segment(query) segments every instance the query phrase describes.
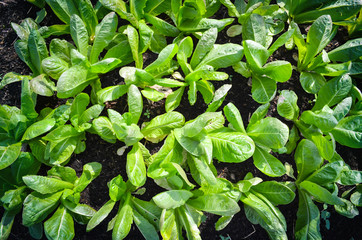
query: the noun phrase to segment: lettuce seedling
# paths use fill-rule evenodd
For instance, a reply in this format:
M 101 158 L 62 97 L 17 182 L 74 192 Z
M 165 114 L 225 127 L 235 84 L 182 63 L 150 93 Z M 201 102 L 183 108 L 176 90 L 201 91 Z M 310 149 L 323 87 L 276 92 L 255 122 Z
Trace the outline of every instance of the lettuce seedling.
M 266 103 L 272 100 L 276 94 L 277 86 L 277 82 L 283 82 L 288 81 L 292 73 L 292 67 L 290 63 L 286 61 L 275 61 L 268 63 L 266 63 L 269 57 L 293 35 L 293 30 L 289 30 L 278 38 L 270 48 L 268 49 L 259 43 L 252 40 L 245 40 L 243 43 L 247 63 L 243 62 L 242 61 L 233 66 L 234 70 L 246 77 L 252 77 L 252 98 L 259 103 Z
M 15 216 L 22 210 L 24 200 L 26 196 L 30 193 L 30 189 L 25 185 L 22 179 L 23 176 L 37 174 L 40 167 L 40 162 L 37 161 L 31 153 L 26 152 L 22 152 L 14 163 L 10 166 L 4 169 L 0 170 L 0 175 L 2 176 L 0 180 L 1 185 L 0 196 L 1 197 L 0 202 L 1 205 L 5 210 L 0 223 L 0 239 L 7 239 L 10 235 Z
M 133 223 L 134 222 L 142 234 L 146 239 L 158 239 L 159 223 L 161 215 L 161 209 L 152 201 L 147 202 L 139 199 L 130 194 L 137 194 L 136 187 L 129 181 L 125 182 L 119 174 L 118 176 L 114 178 L 108 183 L 110 200 L 101 207 L 93 216 L 87 225 L 87 231 L 90 231 L 103 221 L 110 213 L 118 201 L 120 202 L 119 208 L 117 214 L 108 224 L 108 230 L 112 230 L 112 239 L 124 239 L 128 234 Z
M 44 223 L 44 232 L 48 239 L 74 239 L 74 220 L 81 224 L 87 224 L 91 217 L 95 214 L 95 210 L 87 205 L 79 203 L 81 192 L 100 174 L 102 166 L 97 161 L 83 165 L 83 174 L 78 178 L 75 171 L 69 167 L 56 166 L 49 170 L 47 177 L 35 175 L 28 175 L 23 177 L 23 181 L 28 187 L 34 191 L 25 198 L 22 218 L 24 226 L 35 228 L 37 232 L 42 233 L 43 226 L 41 223 L 46 219 Z M 50 218 L 47 217 L 52 214 Z

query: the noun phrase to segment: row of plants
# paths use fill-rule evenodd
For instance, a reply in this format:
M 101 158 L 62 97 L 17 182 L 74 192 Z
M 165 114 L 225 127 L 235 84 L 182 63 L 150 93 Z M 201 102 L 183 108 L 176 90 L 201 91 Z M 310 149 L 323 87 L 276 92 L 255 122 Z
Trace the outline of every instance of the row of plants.
M 15 50 L 31 71 L 30 76 L 9 72 L 0 83 L 0 89 L 12 83 L 21 81 L 21 107 L 0 105 L 0 187 L 1 204 L 4 210 L 0 226 L 1 239 L 8 239 L 16 215 L 21 215 L 22 221 L 33 238 L 64 239 L 74 239 L 74 221 L 86 225 L 87 231 L 95 229 L 118 204 L 118 212 L 107 225 L 114 239 L 125 239 L 134 223 L 146 239 L 197 239 L 201 239 L 199 227 L 205 212 L 221 216 L 214 227 L 218 230 L 225 228 L 242 207 L 248 220 L 264 228 L 271 239 L 286 239 L 286 220 L 277 205 L 289 205 L 297 195 L 299 203 L 295 228 L 295 239 L 323 239 L 319 232 L 320 212 L 315 202 L 332 205 L 339 214 L 351 218 L 360 214 L 357 208 L 362 205 L 362 172 L 350 168 L 336 151 L 336 143 L 351 148 L 362 148 L 362 94 L 356 83 L 362 76 L 362 38 L 353 38 L 361 33 L 361 0 L 311 1 L 278 0 L 276 5 L 267 0 L 232 1 L 226 0 L 183 0 L 143 1 L 101 0 L 94 5 L 88 0 L 27 0 L 41 8 L 36 19 L 26 18 L 21 24 L 11 23 L 19 38 L 15 44 Z M 118 152 L 127 156 L 126 176 L 117 175 L 108 183 L 109 199 L 98 211 L 80 201 L 82 192 L 101 173 L 102 165 L 97 162 L 85 164 L 80 177 L 67 165 L 74 155 L 86 151 L 86 133 L 96 134 L 111 144 L 121 141 L 125 144 Z M 216 89 L 212 81 L 225 81 L 230 77 L 223 69 L 232 67 L 236 73 L 251 80 L 251 96 L 260 106 L 248 120 L 242 118 L 238 108 L 232 103 L 223 102 L 233 84 L 229 82 Z M 288 175 L 292 181 L 266 181 L 248 172 L 242 181 L 232 182 L 218 176 L 213 162 L 240 163 L 251 158 L 257 170 L 269 177 Z M 300 112 L 295 92 L 289 90 L 277 91 L 277 83 L 282 84 L 290 79 L 293 71 L 298 72 L 301 86 L 307 93 L 316 95 L 313 109 Z M 205 112 L 194 119 L 186 119 L 177 109 L 186 93 L 191 108 L 200 96 L 207 105 Z M 144 112 L 144 101 L 164 101 L 165 113 L 152 118 L 149 122 L 139 122 Z M 56 95 L 60 99 L 66 99 L 66 104 L 36 112 L 37 95 L 50 97 Z M 148 177 L 165 190 L 154 196 L 150 202 L 138 198 Z M 328 53 L 324 50 L 336 34 L 339 25 L 347 28 L 350 40 Z M 298 50 L 296 66 L 285 60 L 270 61 L 272 55 L 281 47 Z M 101 76 L 117 68 L 123 81 L 119 85 L 102 87 Z M 228 37 L 242 36 L 241 43 L 216 44 L 218 32 L 227 27 Z M 46 15 L 46 4 L 64 24 L 40 26 Z M 127 99 L 124 113 L 105 107 L 107 103 L 121 99 Z M 277 111 L 281 118 L 266 117 L 270 103 L 278 93 Z M 277 159 L 273 153 L 288 154 L 294 159 L 296 168 Z M 156 60 L 144 67 L 143 55 L 149 51 L 158 54 Z M 147 142 L 162 144 L 160 150 L 152 155 L 146 146 Z M 228 10 L 229 18 L 220 19 L 216 18 L 221 5 Z M 301 24 L 312 24 L 305 36 Z M 48 170 L 46 176 L 38 175 L 40 168 Z M 345 191 L 341 192 L 341 186 L 347 186 Z

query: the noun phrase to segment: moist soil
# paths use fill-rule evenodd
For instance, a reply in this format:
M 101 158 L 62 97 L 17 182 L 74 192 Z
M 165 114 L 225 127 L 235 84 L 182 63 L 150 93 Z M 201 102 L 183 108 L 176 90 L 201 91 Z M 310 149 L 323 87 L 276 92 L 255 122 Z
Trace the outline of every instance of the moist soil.
M 117 150 L 125 144 L 119 142 L 112 144 L 104 141 L 97 135 L 87 134 L 86 151 L 78 155 L 73 155 L 68 165 L 75 169 L 80 176 L 84 164 L 95 161 L 101 163 L 103 167 L 100 175 L 82 193 L 81 202 L 88 204 L 97 210 L 109 200 L 107 182 L 119 174 L 126 180 L 127 175 L 125 170 L 126 154 L 122 156 L 117 156 Z M 29 75 L 30 71 L 15 53 L 14 46 L 17 36 L 11 27 L 10 22 L 20 23 L 26 17 L 35 18 L 38 8 L 22 0 L 1 0 L 0 8 L 0 78 L 8 72 L 14 72 Z M 253 225 L 246 218 L 241 205 L 241 211 L 235 215 L 230 224 L 223 231 L 216 231 L 214 225 L 219 216 L 211 214 L 206 214 L 200 228 L 202 239 L 210 240 L 223 239 L 248 239 L 253 240 L 268 239 L 267 233 L 258 225 Z M 251 94 L 250 80 L 234 72 L 232 68 L 223 69 L 230 76 L 228 80 L 221 82 L 213 82 L 216 89 L 225 84 L 233 85 L 220 109 L 230 101 L 238 107 L 246 126 L 251 115 L 259 105 L 252 99 Z M 361 239 L 362 233 L 362 219 L 360 215 L 352 219 L 346 218 L 335 212 L 334 208 L 329 206 L 325 211 L 331 213 L 327 220 L 321 219 L 320 229 L 323 239 L 340 240 Z M 234 183 L 242 179 L 249 172 L 265 180 L 288 181 L 294 180 L 285 175 L 279 178 L 270 178 L 261 173 L 253 164 L 251 158 L 242 163 L 231 164 L 215 162 L 219 177 L 223 177 Z M 300 85 L 298 73 L 294 71 L 292 77 L 288 82 L 278 85 L 278 92 L 284 89 L 293 90 L 298 96 L 298 105 L 302 111 L 312 109 L 314 96 L 305 92 Z M 107 231 L 107 224 L 115 215 L 118 210 L 117 206 L 108 217 L 98 226 L 90 232 L 86 232 L 84 225 L 75 224 L 75 239 L 111 239 L 111 231 Z M 190 107 L 186 93 L 181 103 L 177 110 L 183 114 L 187 120 L 193 119 L 204 112 L 207 107 L 200 94 L 195 105 Z M 9 105 L 20 106 L 20 96 L 21 88 L 20 83 L 13 83 L 3 88 L 0 92 L 0 103 Z M 287 231 L 288 239 L 294 239 L 294 229 L 298 204 L 298 196 L 292 203 L 279 207 L 286 219 L 288 227 Z M 341 146 L 337 143 L 337 151 L 352 169 L 361 170 L 358 158 L 362 151 Z M 144 114 L 139 122 L 146 122 L 158 115 L 164 113 L 164 100 L 155 103 L 144 100 Z M 27 229 L 21 223 L 21 217 L 19 213 L 14 223 L 9 239 L 20 240 L 31 239 Z M 54 107 L 64 104 L 65 100 L 54 97 L 38 97 L 37 109 L 38 111 L 45 107 Z M 297 51 L 288 51 L 282 47 L 275 52 L 269 60 L 285 60 L 297 65 L 292 55 L 297 56 Z M 138 198 L 149 200 L 155 195 L 163 190 L 149 178 L 144 187 L 147 191 Z M 117 69 L 101 77 L 102 87 L 119 84 L 122 80 Z M 347 32 L 341 28 L 334 39 L 327 47 L 327 52 L 341 45 L 347 41 Z M 111 108 L 123 113 L 126 109 L 127 104 L 126 99 L 121 98 L 117 101 L 108 103 L 105 108 Z M 217 43 L 221 44 L 231 42 L 241 44 L 241 37 L 228 38 L 224 29 L 219 34 Z M 47 9 L 48 15 L 40 25 L 60 24 L 60 22 L 50 9 Z M 279 117 L 276 110 L 277 95 L 271 102 L 268 116 L 277 117 L 290 126 L 292 125 Z M 273 154 L 283 162 L 289 162 L 296 170 L 293 154 L 287 154 Z M 133 224 L 131 230 L 126 239 L 143 239 L 143 236 Z M 152 154 L 158 151 L 162 145 L 143 142 Z M 144 54 L 145 66 L 156 59 L 156 55 L 149 53 Z M 226 8 L 221 8 L 217 15 L 219 17 L 227 17 Z M 46 174 L 48 167 L 44 167 L 40 170 L 40 174 Z M 307 31 L 309 26 L 303 26 L 302 30 Z M 318 207 L 323 211 L 323 206 L 319 203 Z

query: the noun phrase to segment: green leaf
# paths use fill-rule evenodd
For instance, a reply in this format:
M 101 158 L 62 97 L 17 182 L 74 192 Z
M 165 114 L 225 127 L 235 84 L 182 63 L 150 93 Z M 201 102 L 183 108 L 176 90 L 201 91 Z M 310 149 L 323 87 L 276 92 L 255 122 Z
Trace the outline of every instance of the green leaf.
M 120 65 L 122 61 L 120 59 L 114 58 L 106 58 L 96 63 L 91 65 L 90 71 L 93 73 L 100 74 L 104 74 L 109 72 Z
M 254 164 L 260 171 L 269 176 L 274 177 L 281 176 L 285 174 L 286 170 L 284 166 L 279 160 L 262 148 L 258 147 L 255 147 L 255 151 L 253 157 Z
M 3 239 L 8 239 L 8 237 L 10 236 L 11 230 L 14 222 L 15 216 L 16 215 L 8 211 L 5 211 L 2 216 L 0 224 L 0 238 Z
M 128 193 L 125 202 L 120 207 L 120 209 L 117 215 L 112 233 L 112 239 L 124 239 L 128 234 L 131 228 L 131 227 L 133 220 L 133 210 L 130 204 L 130 197 L 131 197 L 130 193 Z
M 276 93 L 277 86 L 275 80 L 265 76 L 254 75 L 252 79 L 252 96 L 255 101 L 262 104 L 270 102 L 274 97 Z
M 71 23 L 70 22 L 70 16 L 74 14 L 79 15 L 78 11 L 74 3 L 66 0 L 45 0 L 60 20 L 67 24 Z
M 86 228 L 87 232 L 91 230 L 101 223 L 109 214 L 113 208 L 116 202 L 110 200 L 104 204 L 92 217 L 88 223 Z
M 252 69 L 261 69 L 262 67 L 266 62 L 270 55 L 267 49 L 262 45 L 258 43 L 251 40 L 245 40 L 244 42 L 243 40 L 243 45 L 245 53 L 245 58 L 246 56 L 247 61 Z
M 56 179 L 42 176 L 32 175 L 28 175 L 23 177 L 23 180 L 26 185 L 30 188 L 42 194 L 54 193 L 65 189 L 73 189 L 74 185 L 71 183 Z
M 299 204 L 297 214 L 297 219 L 295 229 L 295 235 L 296 239 L 310 239 L 321 240 L 322 238 L 319 231 L 320 227 L 320 215 L 318 207 L 314 204 L 309 195 L 301 191 L 298 191 L 299 199 Z
M 54 82 L 50 81 L 45 75 L 46 74 L 41 74 L 34 78 L 30 81 L 30 85 L 31 91 L 39 95 L 44 96 L 53 96 L 54 92 L 56 89 Z
M 26 75 L 22 75 L 12 72 L 8 72 L 10 73 L 5 74 L 2 79 L 0 83 L 0 90 L 7 85 L 12 83 L 22 81 L 25 77 L 29 79 L 31 78 L 30 76 Z
M 130 85 L 128 91 L 128 103 L 129 111 L 132 115 L 132 123 L 137 124 L 142 113 L 143 109 L 143 102 L 141 93 L 138 88 L 134 85 Z
M 100 103 L 103 103 L 108 101 L 112 101 L 116 100 L 128 92 L 128 86 L 126 85 L 118 85 L 116 86 L 111 86 L 103 89 L 97 92 L 97 95 Z
M 242 34 L 243 40 L 251 40 L 260 44 L 264 46 L 266 46 L 266 39 L 267 33 L 264 18 L 258 14 L 251 14 L 246 20 L 244 24 L 243 23 Z
M 186 234 L 188 239 L 201 240 L 200 231 L 198 228 L 198 224 L 196 223 L 195 222 L 191 212 L 189 212 L 185 207 L 181 207 L 175 210 L 177 212 L 183 226 L 186 231 Z
M 340 180 L 341 184 L 346 185 L 354 185 L 362 183 L 362 173 L 361 171 L 353 170 L 346 170 L 348 171 L 343 170 L 340 176 Z
M 21 150 L 21 143 L 17 143 L 6 147 L 2 146 L 0 146 L 0 170 L 5 168 L 9 166 L 19 157 Z
M 51 130 L 55 125 L 55 119 L 51 118 L 49 119 L 44 119 L 40 121 L 36 122 L 27 128 L 23 136 L 22 141 L 26 141 L 32 139 L 41 135 Z
M 185 204 L 193 195 L 190 191 L 184 190 L 170 190 L 158 194 L 152 198 L 154 202 L 155 202 L 157 206 L 163 209 L 174 209 L 179 207 Z
M 164 209 L 162 212 L 162 214 L 160 220 L 160 232 L 163 239 L 179 239 L 181 234 L 180 232 L 181 230 L 177 223 L 176 218 L 175 211 L 172 209 Z
M 298 97 L 297 96 L 294 91 L 284 90 L 283 90 L 280 95 L 278 99 L 277 108 L 278 114 L 285 118 L 286 118 L 290 120 L 295 120 L 299 115 L 299 108 L 297 104 Z
M 66 70 L 59 78 L 57 85 L 57 92 L 58 90 L 57 96 L 60 98 L 67 98 L 72 97 L 77 94 L 81 92 L 90 82 L 91 80 L 87 78 L 87 70 L 84 66 L 76 65 Z
M 146 181 L 146 169 L 143 157 L 142 152 L 138 144 L 136 143 L 137 144 L 133 145 L 132 149 L 127 155 L 127 162 L 126 167 L 127 175 L 130 181 L 134 186 L 139 187 L 143 185 Z
M 111 121 L 107 118 L 102 116 L 93 120 L 92 125 L 93 128 L 100 137 L 106 141 L 107 141 L 111 143 L 115 143 L 116 141 L 116 137 Z
M 291 39 L 292 39 L 295 29 L 291 29 L 281 35 L 271 46 L 268 50 L 269 54 L 272 55 L 277 49 L 285 44 Z
M 48 239 L 52 239 L 56 240 L 61 239 L 73 239 L 75 235 L 74 230 L 74 223 L 72 215 L 68 212 L 68 210 L 61 205 L 60 206 L 50 219 L 44 222 L 44 227 L 45 235 L 46 235 Z
M 43 72 L 41 66 L 42 60 L 48 57 L 48 52 L 46 44 L 44 39 L 42 38 L 37 30 L 32 30 L 30 33 L 28 40 L 28 48 L 31 61 L 33 65 L 36 69 L 36 72 L 34 72 L 35 76 L 40 74 Z
M 183 115 L 177 112 L 170 112 L 158 116 L 153 119 L 143 128 L 141 132 L 145 137 L 148 140 L 152 142 L 156 143 L 164 139 L 173 129 L 182 127 L 184 124 L 185 120 Z
M 23 209 L 22 220 L 23 225 L 30 226 L 35 224 L 40 223 L 45 219 L 46 219 L 49 214 L 54 211 L 54 210 L 58 205 L 60 198 L 63 193 L 63 191 L 55 193 L 44 195 L 34 192 L 28 195 L 24 201 L 24 205 Z
M 193 69 L 197 68 L 196 67 L 206 55 L 213 47 L 216 41 L 217 36 L 217 32 L 218 32 L 216 28 L 211 28 L 209 29 L 203 33 L 197 45 L 190 61 L 190 64 L 192 68 Z
M 215 214 L 225 216 L 231 216 L 235 214 L 240 211 L 240 209 L 237 203 L 232 199 L 228 197 L 223 194 L 212 194 L 208 195 L 205 195 L 198 197 L 195 199 L 191 199 L 186 203 L 198 210 L 204 211 Z
M 247 131 L 248 134 L 256 143 L 271 149 L 278 149 L 284 146 L 288 140 L 289 130 L 287 126 L 279 120 L 275 118 L 268 117 L 260 120 L 258 124 L 255 124 L 248 128 Z
M 154 76 L 157 76 L 164 71 L 164 68 L 168 66 L 178 51 L 178 46 L 175 44 L 169 44 L 171 45 L 167 45 L 160 53 L 155 61 L 149 65 L 144 69 L 146 71 Z
M 17 184 L 22 184 L 22 177 L 26 175 L 36 174 L 38 171 L 40 167 L 41 163 L 36 160 L 31 153 L 27 152 L 22 152 L 18 158 L 11 166 L 11 171 Z
M 321 168 L 312 173 L 306 180 L 320 185 L 322 186 L 326 186 L 327 184 L 335 182 L 339 177 L 343 168 L 343 164 L 344 165 L 342 161 L 335 161 L 337 162 L 332 162 L 325 165 Z
M 22 82 L 21 89 L 21 114 L 26 116 L 29 119 L 35 119 L 38 115 L 38 114 L 35 109 L 36 103 L 36 95 L 35 93 L 31 91 L 29 81 L 27 78 L 24 78 Z
M 320 91 L 321 87 L 322 87 L 325 85 L 326 81 L 324 77 L 318 73 L 312 72 L 302 72 L 300 75 L 300 81 L 303 88 L 307 93 L 316 94 Z
M 257 123 L 262 119 L 265 117 L 268 112 L 270 105 L 269 103 L 262 105 L 257 108 L 252 115 L 249 121 L 249 123 L 247 127 L 247 133 L 249 129 L 249 128 Z
M 255 146 L 253 140 L 245 134 L 234 132 L 213 132 L 208 135 L 212 142 L 213 146 L 213 154 L 215 158 L 222 162 L 241 162 L 246 160 L 252 156 L 254 152 Z
M 83 166 L 83 171 L 81 176 L 78 180 L 74 185 L 75 186 L 74 191 L 75 192 L 82 192 L 101 172 L 102 166 L 100 163 L 96 162 L 90 162 L 92 163 L 88 163 Z
M 323 160 L 320 156 L 317 148 L 313 142 L 309 140 L 305 139 L 302 139 L 298 145 L 294 157 L 295 155 L 295 160 L 297 168 L 298 174 L 298 182 L 302 181 L 306 178 L 312 173 L 320 167 L 323 162 Z
M 88 40 L 89 38 L 87 30 L 85 24 L 81 18 L 77 15 L 72 15 L 70 19 L 70 33 L 73 40 L 79 52 L 84 56 L 88 56 Z
M 352 61 L 358 59 L 362 54 L 362 38 L 357 38 L 359 39 L 353 39 L 346 42 L 346 43 L 331 51 L 328 54 L 329 59 L 334 62 L 343 62 Z
M 185 88 L 183 87 L 182 87 L 168 95 L 165 102 L 165 106 L 166 112 L 168 112 L 172 111 L 178 107 L 181 101 L 183 93 Z
M 57 57 L 68 63 L 70 63 L 70 58 L 71 50 L 76 48 L 74 46 L 65 40 L 57 39 L 53 39 L 50 44 L 49 47 L 50 53 L 52 57 Z
M 341 198 L 341 199 L 344 203 L 344 205 L 335 205 L 334 207 L 337 213 L 338 213 L 343 216 L 350 218 L 353 218 L 359 215 L 359 212 L 356 206 L 354 206 L 354 204 L 349 201 L 345 199 Z
M 270 201 L 275 205 L 279 205 L 279 204 L 283 205 L 291 203 L 294 199 L 295 198 L 295 194 L 289 187 L 284 184 L 274 181 L 267 181 L 258 184 L 252 187 L 252 189 L 258 192 L 263 195 Z
M 139 35 L 136 29 L 130 25 L 128 25 L 125 31 L 126 34 L 130 45 L 133 58 L 135 62 L 136 68 L 138 68 L 142 69 L 143 67 L 143 63 L 142 54 L 140 53 L 139 46 Z
M 152 101 L 157 102 L 163 99 L 164 97 L 165 99 L 165 94 L 162 92 L 160 92 L 152 88 L 146 88 L 143 90 L 141 90 L 142 95 L 148 99 Z
M 139 213 L 133 209 L 133 217 L 134 222 L 139 230 L 141 232 L 145 239 L 150 240 L 158 240 L 159 238 L 157 231 L 154 225 L 153 225 L 144 217 Z
M 333 31 L 333 25 L 331 17 L 328 15 L 323 15 L 318 18 L 312 25 L 308 32 L 306 41 L 307 45 L 307 50 L 301 62 L 301 68 L 306 67 L 317 54 L 322 51 L 322 50 L 330 41 L 333 36 L 334 36 Z
M 348 97 L 344 99 L 339 103 L 337 104 L 333 111 L 333 114 L 334 116 L 337 120 L 338 121 L 342 120 L 348 113 L 350 111 L 352 104 L 352 97 Z
M 112 201 L 116 202 L 119 201 L 127 190 L 127 186 L 126 182 L 124 182 L 122 177 L 120 176 L 122 175 L 118 175 L 118 176 L 114 178 L 107 184 L 109 189 L 109 195 Z
M 215 91 L 213 100 L 212 101 L 208 106 L 206 112 L 216 112 L 217 110 L 222 104 L 225 99 L 226 96 L 229 90 L 231 89 L 232 85 L 230 84 L 225 84 L 220 87 L 220 88 Z
M 92 64 L 97 62 L 100 54 L 103 50 L 111 41 L 116 32 L 118 23 L 118 19 L 115 13 L 111 12 L 105 16 L 99 25 L 97 25 L 95 36 L 92 49 L 91 50 L 90 57 L 90 61 Z
M 342 205 L 345 203 L 337 196 L 332 194 L 326 189 L 320 186 L 319 185 L 305 180 L 306 181 L 304 181 L 300 183 L 300 187 L 303 191 L 304 190 L 313 196 L 316 200 L 332 205 Z
M 352 87 L 352 81 L 351 77 L 347 74 L 345 74 L 338 77 L 334 78 L 330 80 L 323 86 L 321 88 L 318 93 L 318 96 L 315 104 L 313 108 L 314 112 L 315 110 L 319 110 L 321 109 L 326 105 L 330 107 L 338 103 L 345 98 L 350 91 Z
M 338 122 L 333 115 L 332 111 L 330 108 L 329 111 L 325 111 L 326 107 L 325 107 L 320 111 L 314 112 L 309 110 L 303 112 L 300 119 L 304 122 L 308 124 L 314 125 L 320 129 L 321 131 L 326 132 L 331 131 L 338 123 Z
M 239 111 L 236 106 L 232 103 L 230 102 L 223 108 L 225 116 L 234 129 L 242 133 L 246 133 L 241 115 Z
M 343 145 L 353 148 L 361 148 L 362 146 L 362 116 L 360 115 L 356 115 L 354 116 L 350 116 L 345 118 L 340 121 L 339 122 L 337 126 L 332 130 L 332 133 L 337 142 Z
M 170 37 L 177 37 L 180 33 L 180 31 L 175 27 L 169 23 L 155 16 L 149 15 L 151 14 L 146 13 L 145 15 L 145 19 L 151 24 L 152 24 L 155 29 L 159 33 L 162 35 Z
M 278 82 L 285 82 L 289 80 L 292 74 L 292 68 L 291 63 L 290 63 L 286 61 L 274 61 L 264 65 L 262 70 L 263 74 L 264 74 L 270 78 Z
M 242 46 L 236 44 L 229 43 L 220 45 L 216 44 L 214 45 L 213 46 L 207 54 L 200 62 L 195 69 L 199 69 L 207 65 L 211 66 L 216 70 L 220 68 L 226 68 L 235 64 L 241 60 L 244 54 L 244 50 Z
M 80 93 L 75 97 L 70 109 L 71 110 L 70 117 L 71 118 L 74 116 L 81 116 L 86 109 L 89 104 L 90 100 L 89 96 L 85 93 Z
M 55 166 L 47 172 L 49 177 L 53 177 L 53 176 L 67 182 L 74 183 L 78 178 L 74 169 L 69 167 Z

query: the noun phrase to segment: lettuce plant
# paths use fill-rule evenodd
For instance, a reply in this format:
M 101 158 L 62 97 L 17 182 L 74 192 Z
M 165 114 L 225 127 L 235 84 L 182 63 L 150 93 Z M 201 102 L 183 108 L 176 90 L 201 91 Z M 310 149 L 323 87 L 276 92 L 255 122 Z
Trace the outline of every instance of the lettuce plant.
M 81 193 L 100 173 L 102 166 L 96 162 L 84 164 L 82 175 L 78 178 L 74 169 L 67 167 L 60 167 L 56 166 L 49 170 L 47 177 L 35 175 L 28 175 L 23 177 L 23 181 L 28 187 L 34 191 L 27 196 L 24 201 L 24 206 L 22 215 L 23 225 L 31 228 L 36 238 L 40 239 L 43 233 L 43 225 L 45 234 L 48 239 L 72 239 L 74 236 L 74 220 L 81 224 L 86 224 L 96 211 L 87 205 L 79 203 Z M 40 224 L 46 219 L 45 224 Z M 47 218 L 51 214 L 51 218 Z

